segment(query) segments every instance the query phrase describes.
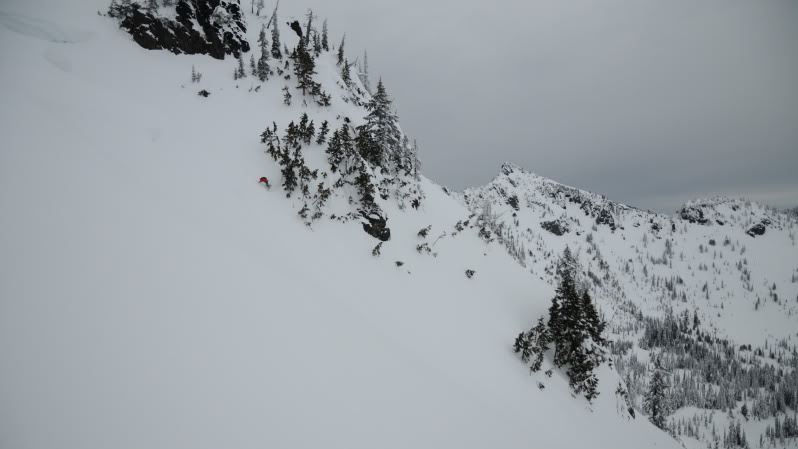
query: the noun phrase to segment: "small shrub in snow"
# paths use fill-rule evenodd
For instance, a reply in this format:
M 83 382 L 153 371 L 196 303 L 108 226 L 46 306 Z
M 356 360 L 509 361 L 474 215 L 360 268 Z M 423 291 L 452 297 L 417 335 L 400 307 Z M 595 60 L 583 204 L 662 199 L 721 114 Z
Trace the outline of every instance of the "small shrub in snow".
M 192 83 L 198 83 L 200 82 L 203 74 L 196 70 L 195 66 L 192 65 L 192 73 L 191 75 Z
M 431 225 L 421 229 L 417 234 L 419 237 L 426 238 L 428 234 L 431 229 Z

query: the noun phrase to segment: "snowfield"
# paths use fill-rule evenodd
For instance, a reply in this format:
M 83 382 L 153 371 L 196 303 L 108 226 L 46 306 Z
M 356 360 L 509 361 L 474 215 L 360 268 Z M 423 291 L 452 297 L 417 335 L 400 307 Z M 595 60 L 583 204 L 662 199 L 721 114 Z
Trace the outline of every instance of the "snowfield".
M 321 57 L 317 78 L 333 95 L 332 109 L 282 105 L 282 79 L 267 82 L 259 92 L 250 92 L 254 78 L 233 82 L 234 61 L 143 50 L 118 29 L 114 21 L 95 13 L 108 7 L 104 0 L 69 3 L 7 0 L 0 8 L 2 106 L 0 110 L 0 356 L 0 447 L 9 448 L 341 448 L 588 448 L 679 447 L 678 442 L 640 417 L 630 420 L 614 393 L 619 374 L 605 365 L 599 370 L 601 397 L 591 406 L 582 398 L 571 398 L 563 373 L 530 375 L 511 349 L 512 338 L 546 312 L 553 290 L 549 284 L 529 274 L 496 243 L 485 245 L 473 232 L 440 239 L 434 247 L 437 257 L 417 253 L 418 230 L 430 224 L 435 237 L 471 213 L 430 181 L 421 182 L 427 198 L 421 211 L 388 209 L 393 236 L 377 259 L 370 253 L 377 242 L 354 223 L 319 222 L 311 228 L 302 225 L 293 204 L 280 193 L 277 168 L 264 154 L 258 135 L 275 120 L 281 127 L 308 111 L 316 120 L 363 116 L 363 110 L 337 100 L 333 54 Z M 248 17 L 250 42 L 256 39 L 260 20 Z M 192 64 L 204 74 L 200 85 L 189 82 Z M 276 185 L 268 192 L 256 181 L 266 175 Z M 296 38 L 286 26 L 281 34 L 290 47 Z M 330 24 L 334 42 L 343 33 Z M 206 99 L 196 95 L 202 87 L 212 94 Z

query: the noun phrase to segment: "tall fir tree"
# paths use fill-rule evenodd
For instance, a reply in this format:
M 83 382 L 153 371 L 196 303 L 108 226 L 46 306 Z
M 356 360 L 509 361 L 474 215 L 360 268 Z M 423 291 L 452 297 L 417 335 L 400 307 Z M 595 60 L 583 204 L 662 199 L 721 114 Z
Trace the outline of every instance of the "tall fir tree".
M 316 74 L 315 69 L 315 63 L 313 58 L 308 51 L 303 41 L 304 40 L 300 40 L 292 56 L 294 59 L 294 71 L 297 78 L 298 88 L 302 90 L 303 96 L 307 93 L 311 93 L 315 95 L 319 85 L 313 79 L 313 75 Z
M 419 149 L 416 138 L 414 139 L 412 152 L 413 156 L 413 165 L 412 163 L 413 176 L 416 181 L 420 181 L 420 176 L 421 162 L 419 158 Z
M 574 331 L 580 321 L 580 310 L 578 306 L 581 302 L 577 294 L 574 281 L 574 264 L 570 248 L 566 247 L 557 265 L 558 286 L 552 299 L 552 304 L 549 309 L 549 320 L 548 324 L 552 341 L 555 345 L 555 351 L 554 362 L 556 366 L 560 367 L 568 363 L 572 348 L 577 342 L 573 341 Z
M 359 76 L 360 80 L 367 92 L 372 93 L 369 77 L 368 56 L 367 51 L 364 51 L 363 63 Z
M 324 51 L 329 51 L 328 29 L 327 20 L 326 18 L 323 23 L 322 27 L 321 46 Z
M 367 131 L 376 146 L 379 155 L 371 160 L 378 161 L 377 165 L 384 166 L 384 163 L 389 160 L 394 163 L 396 159 L 394 155 L 400 150 L 401 136 L 397 122 L 397 117 L 392 111 L 392 99 L 389 97 L 381 79 L 377 85 L 377 90 L 372 99 L 365 105 L 370 112 L 365 118 L 365 123 L 360 127 Z M 394 170 L 399 169 L 395 165 Z
M 244 64 L 244 58 L 243 54 L 241 54 L 238 59 L 238 66 L 234 74 L 234 79 L 240 79 L 246 77 L 246 72 Z
M 554 364 L 558 367 L 566 367 L 570 385 L 576 394 L 582 394 L 590 401 L 598 395 L 597 389 L 598 381 L 593 371 L 604 359 L 603 340 L 600 335 L 603 327 L 588 293 L 584 292 L 581 297 L 577 291 L 576 282 L 578 268 L 575 258 L 567 246 L 557 265 L 556 271 L 559 279 L 558 286 L 549 311 L 549 334 L 555 347 Z
M 654 365 L 648 389 L 645 394 L 643 403 L 644 409 L 649 415 L 649 419 L 653 424 L 661 429 L 666 429 L 667 425 L 666 419 L 667 415 L 667 391 L 666 374 L 662 366 L 660 357 L 656 356 L 653 363 Z
M 363 126 L 357 128 L 357 135 L 355 139 L 355 146 L 360 156 L 367 162 L 375 166 L 380 167 L 383 165 L 382 152 L 379 146 L 372 136 L 368 129 Z
M 304 36 L 305 48 L 311 48 L 312 44 L 312 38 L 313 30 L 312 26 L 313 20 L 316 16 L 314 12 L 310 8 L 306 14 L 307 18 L 307 22 L 305 31 Z
M 350 87 L 351 83 L 351 78 L 350 71 L 351 67 L 348 62 L 344 58 L 344 62 L 341 66 L 341 76 L 342 80 L 347 87 Z
M 597 311 L 595 304 L 587 291 L 584 291 L 581 298 L 582 306 L 585 316 L 586 323 L 588 327 L 589 334 L 595 343 L 603 345 L 605 341 L 602 335 L 606 325 L 600 317 Z
M 344 34 L 342 38 L 341 42 L 338 48 L 337 57 L 337 65 L 341 66 L 340 65 L 345 62 L 345 52 L 344 54 L 345 39 L 346 35 Z
M 280 38 L 279 25 L 277 17 L 277 11 L 275 7 L 274 16 L 274 23 L 272 27 L 272 46 L 271 50 L 272 56 L 276 59 L 282 59 L 281 47 Z
M 257 40 L 258 43 L 262 49 L 268 45 L 268 43 L 266 35 L 266 26 L 264 23 L 259 33 L 259 36 Z

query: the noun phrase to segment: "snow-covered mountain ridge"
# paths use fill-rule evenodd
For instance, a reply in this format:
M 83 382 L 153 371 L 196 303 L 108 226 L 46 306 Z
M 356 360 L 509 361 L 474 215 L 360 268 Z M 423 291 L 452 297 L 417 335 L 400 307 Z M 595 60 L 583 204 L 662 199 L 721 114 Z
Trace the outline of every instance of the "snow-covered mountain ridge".
M 702 414 L 713 410 L 740 412 L 744 403 L 750 412 L 753 403 L 761 426 L 747 429 L 749 439 L 757 439 L 774 416 L 793 409 L 797 389 L 795 341 L 798 317 L 798 250 L 794 244 L 798 223 L 790 214 L 742 199 L 720 198 L 692 200 L 672 215 L 649 212 L 613 202 L 599 195 L 557 183 L 506 163 L 489 185 L 451 194 L 475 213 L 492 217 L 488 225 L 510 254 L 533 275 L 554 284 L 554 265 L 558 256 L 567 245 L 576 253 L 586 274 L 585 281 L 608 321 L 616 361 L 634 398 L 641 399 L 649 369 L 639 363 L 652 352 L 661 354 L 674 375 L 674 415 L 684 421 L 672 420 L 677 432 L 696 437 L 710 444 L 723 441 L 717 427 L 714 432 L 695 430 Z M 752 384 L 766 385 L 775 380 L 771 387 L 782 392 L 773 397 L 762 396 Z M 713 353 L 727 360 L 716 367 L 700 366 Z M 741 381 L 727 372 L 746 366 L 751 378 Z M 683 353 L 685 344 L 705 346 L 701 355 Z M 703 388 L 720 388 L 721 396 L 695 392 Z M 665 340 L 655 335 L 671 327 L 675 329 Z M 763 444 L 781 444 L 763 438 Z M 725 426 L 730 419 L 713 425 Z
M 118 22 L 95 12 L 108 10 L 106 0 L 93 0 L 80 9 L 54 1 L 41 4 L 11 1 L 0 8 L 0 37 L 7 57 L 0 71 L 5 100 L 0 127 L 7 149 L 1 153 L 0 442 L 7 447 L 679 447 L 679 442 L 638 416 L 631 417 L 622 386 L 644 386 L 654 339 L 645 330 L 657 327 L 645 318 L 667 316 L 692 309 L 694 291 L 679 287 L 689 301 L 673 307 L 669 299 L 639 295 L 660 291 L 617 271 L 621 257 L 633 258 L 634 272 L 668 273 L 664 265 L 629 256 L 621 243 L 641 238 L 654 222 L 666 226 L 674 218 L 648 214 L 508 167 L 485 196 L 495 213 L 485 213 L 475 194 L 461 204 L 417 171 L 416 148 L 400 127 L 384 138 L 400 149 L 379 161 L 378 154 L 352 149 L 368 143 L 357 131 L 369 122 L 369 103 L 377 97 L 364 70 L 338 62 L 342 30 L 331 32 L 329 49 L 300 51 L 299 35 L 289 22 L 305 17 L 300 11 L 280 12 L 281 57 L 274 56 L 273 26 L 265 32 L 269 42 L 266 79 L 260 80 L 262 52 L 258 41 L 275 5 L 266 5 L 261 16 L 242 5 L 243 59 L 148 50 L 118 27 Z M 567 243 L 579 254 L 587 276 L 600 281 L 593 292 L 617 342 L 615 361 L 598 369 L 600 396 L 591 403 L 571 395 L 563 372 L 544 360 L 544 370 L 532 374 L 511 351 L 512 337 L 546 315 L 553 293 L 553 266 Z M 711 316 L 720 300 L 697 307 L 705 334 L 729 334 L 727 322 Z M 751 440 L 774 420 L 761 406 L 762 421 L 743 424 Z M 561 237 L 532 227 L 556 218 L 570 227 Z M 713 425 L 701 423 L 702 435 L 678 435 L 691 447 L 708 440 Z M 768 365 L 789 371 L 792 358 L 784 347 Z M 649 235 L 652 256 L 663 246 L 668 227 Z M 301 89 L 302 59 L 312 55 L 314 71 Z M 711 415 L 720 434 L 740 417 L 727 420 L 724 414 Z M 685 251 L 692 264 L 710 264 L 707 252 Z M 769 317 L 787 310 L 772 300 L 760 308 Z M 692 419 L 708 411 L 679 408 L 674 418 Z M 791 316 L 774 317 L 780 337 Z M 756 240 L 781 245 L 770 230 Z M 271 179 L 271 191 L 256 182 L 261 176 Z M 735 341 L 761 346 L 741 333 Z M 176 16 L 157 4 L 157 16 Z M 788 384 L 774 373 L 775 390 Z M 690 228 L 697 240 L 707 228 Z M 757 293 L 759 270 L 751 269 Z M 533 254 L 507 243 L 516 240 Z

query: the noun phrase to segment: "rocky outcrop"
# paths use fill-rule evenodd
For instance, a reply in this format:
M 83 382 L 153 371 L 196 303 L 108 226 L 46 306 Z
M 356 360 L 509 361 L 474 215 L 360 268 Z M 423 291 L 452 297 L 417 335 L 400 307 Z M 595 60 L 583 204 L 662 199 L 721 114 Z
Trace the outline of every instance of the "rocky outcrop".
M 749 228 L 746 232 L 749 236 L 753 237 L 764 235 L 766 231 L 766 226 L 762 223 L 761 222 L 756 224 Z
M 391 232 L 387 225 L 387 218 L 384 218 L 380 213 L 376 212 L 366 213 L 365 211 L 361 211 L 361 215 L 365 221 L 362 222 L 363 228 L 366 233 L 379 240 L 384 241 L 390 240 Z
M 555 220 L 553 221 L 547 221 L 541 223 L 541 227 L 546 230 L 557 236 L 561 236 L 569 232 L 570 230 L 568 223 L 562 220 Z
M 612 231 L 616 231 L 616 225 L 614 217 L 611 211 L 606 205 L 599 205 L 590 200 L 585 200 L 579 208 L 585 212 L 587 216 L 594 217 L 597 225 L 608 225 Z
M 685 206 L 679 211 L 679 215 L 682 219 L 694 224 L 696 223 L 698 224 L 705 225 L 709 223 L 709 219 L 705 217 L 704 211 L 698 207 L 692 206 Z
M 769 219 L 765 218 L 758 223 L 750 227 L 746 232 L 749 236 L 754 237 L 764 235 L 766 231 L 767 227 L 771 222 Z
M 231 55 L 237 58 L 244 52 L 248 52 L 250 47 L 245 38 L 246 27 L 238 0 L 180 0 L 175 7 L 176 16 L 174 20 L 159 16 L 136 6 L 128 6 L 110 14 L 120 20 L 120 27 L 128 32 L 136 43 L 149 50 L 168 50 L 176 54 L 206 54 L 217 59 L 224 59 L 225 55 Z

